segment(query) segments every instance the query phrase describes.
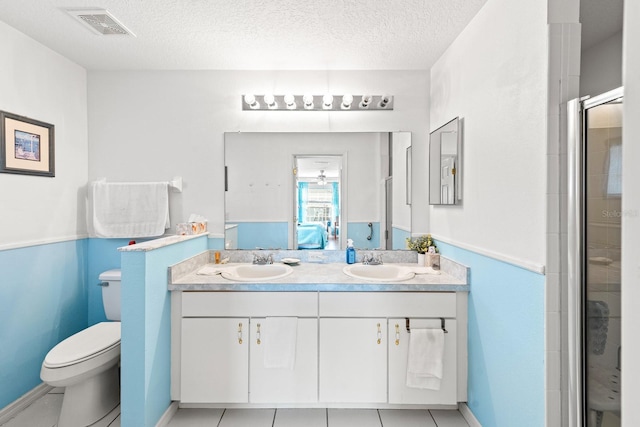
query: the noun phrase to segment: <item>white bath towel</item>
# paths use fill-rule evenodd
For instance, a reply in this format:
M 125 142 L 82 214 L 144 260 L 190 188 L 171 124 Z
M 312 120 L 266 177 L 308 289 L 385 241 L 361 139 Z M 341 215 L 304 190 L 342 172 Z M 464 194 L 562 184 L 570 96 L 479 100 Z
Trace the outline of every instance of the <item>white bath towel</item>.
M 406 385 L 413 388 L 439 390 L 443 372 L 444 338 L 444 331 L 441 329 L 411 329 L 409 344 L 409 350 L 407 366 Z
M 113 238 L 155 237 L 164 234 L 165 229 L 170 227 L 169 216 L 168 183 L 110 183 L 100 181 L 92 183 L 93 213 L 93 230 L 96 237 Z
M 267 317 L 265 323 L 262 333 L 262 340 L 265 346 L 264 353 L 264 368 L 277 368 L 293 370 L 295 366 L 295 361 L 297 337 L 297 318 L 293 317 Z

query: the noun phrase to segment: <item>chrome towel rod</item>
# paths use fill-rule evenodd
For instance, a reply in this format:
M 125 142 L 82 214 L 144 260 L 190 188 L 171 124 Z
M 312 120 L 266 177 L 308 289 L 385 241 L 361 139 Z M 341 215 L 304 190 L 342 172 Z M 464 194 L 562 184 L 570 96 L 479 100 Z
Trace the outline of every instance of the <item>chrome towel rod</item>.
M 411 332 L 410 327 L 410 320 L 409 318 L 405 318 L 406 329 L 407 333 L 409 333 Z M 444 333 L 448 333 L 448 332 L 445 327 L 445 320 L 444 318 L 440 318 L 441 324 L 441 329 L 442 329 Z

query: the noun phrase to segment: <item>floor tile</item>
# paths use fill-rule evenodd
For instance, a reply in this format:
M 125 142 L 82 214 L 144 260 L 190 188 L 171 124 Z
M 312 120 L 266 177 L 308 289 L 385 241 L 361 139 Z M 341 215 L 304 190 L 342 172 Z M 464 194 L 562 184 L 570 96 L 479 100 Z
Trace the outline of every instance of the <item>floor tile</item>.
M 170 421 L 167 427 L 213 427 L 217 427 L 225 409 L 209 409 L 191 408 L 189 409 L 178 409 L 176 413 Z
M 277 409 L 275 417 L 274 427 L 327 427 L 327 418 L 326 409 Z
M 37 400 L 6 423 L 1 427 L 53 427 L 57 422 L 62 404 L 63 394 L 46 394 Z
M 119 414 L 118 417 L 112 421 L 112 423 L 107 427 L 121 427 L 121 418 Z
M 226 409 L 218 426 L 219 427 L 272 427 L 275 411 L 275 409 Z
M 380 418 L 384 427 L 437 427 L 428 410 L 379 410 Z
M 429 410 L 434 419 L 438 427 L 469 427 L 466 421 L 459 411 L 453 410 Z
M 116 425 L 115 420 L 118 419 L 117 425 L 119 425 L 120 411 L 120 404 L 117 407 L 104 417 L 95 423 L 90 426 L 93 427 L 115 427 Z
M 380 419 L 377 410 L 373 409 L 328 409 L 328 426 L 333 427 L 381 427 Z

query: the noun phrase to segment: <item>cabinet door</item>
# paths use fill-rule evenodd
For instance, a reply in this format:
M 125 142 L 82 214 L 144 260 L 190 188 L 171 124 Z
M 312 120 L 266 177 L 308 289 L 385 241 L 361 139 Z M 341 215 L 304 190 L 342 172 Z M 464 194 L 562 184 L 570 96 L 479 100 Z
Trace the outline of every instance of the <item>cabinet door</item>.
M 406 331 L 406 319 L 389 319 L 389 403 L 410 404 L 457 404 L 457 398 L 456 392 L 457 382 L 456 323 L 455 319 L 447 319 L 445 325 L 446 329 L 443 360 L 443 375 L 440 390 L 431 390 L 406 387 L 406 374 L 408 357 L 410 333 Z M 410 329 L 419 328 L 436 328 L 441 327 L 441 319 L 410 319 Z
M 387 401 L 387 365 L 386 318 L 320 318 L 319 356 L 319 381 L 320 401 L 327 403 L 382 403 Z
M 181 402 L 190 403 L 243 403 L 248 401 L 248 331 L 249 323 L 247 318 L 182 318 L 181 386 Z
M 317 402 L 317 352 L 318 344 L 317 335 L 318 323 L 317 318 L 309 319 L 298 318 L 295 354 L 295 364 L 293 370 L 281 368 L 265 368 L 264 361 L 265 341 L 268 337 L 268 332 L 265 328 L 265 318 L 251 318 L 250 360 L 250 403 L 300 403 Z

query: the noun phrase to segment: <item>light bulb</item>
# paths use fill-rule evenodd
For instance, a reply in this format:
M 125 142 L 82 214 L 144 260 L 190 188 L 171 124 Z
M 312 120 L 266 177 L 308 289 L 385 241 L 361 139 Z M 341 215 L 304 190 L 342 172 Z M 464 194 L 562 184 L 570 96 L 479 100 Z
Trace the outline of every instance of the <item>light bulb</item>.
M 353 96 L 350 94 L 344 94 L 342 98 L 341 108 L 344 109 L 350 109 L 353 101 Z
M 249 105 L 250 108 L 254 109 L 259 108 L 259 104 L 256 100 L 255 96 L 250 94 L 248 94 L 244 96 L 244 100 L 247 105 Z
M 284 101 L 288 109 L 295 109 L 296 107 L 295 98 L 293 95 L 289 94 L 288 94 L 284 96 Z
M 323 96 L 323 109 L 331 109 L 332 107 L 333 99 L 333 95 L 329 94 L 327 94 Z
M 389 103 L 391 99 L 390 97 L 391 96 L 386 95 L 382 96 L 380 101 L 378 105 L 379 108 L 386 108 Z
M 314 104 L 313 103 L 313 95 L 307 94 L 303 96 L 304 109 L 313 109 Z
M 371 95 L 363 95 L 361 100 L 360 105 L 359 103 L 360 108 L 367 109 L 372 99 Z
M 264 95 L 264 101 L 268 108 L 273 109 L 277 108 L 277 103 L 276 103 L 274 95 L 270 94 L 266 94 L 268 95 Z

